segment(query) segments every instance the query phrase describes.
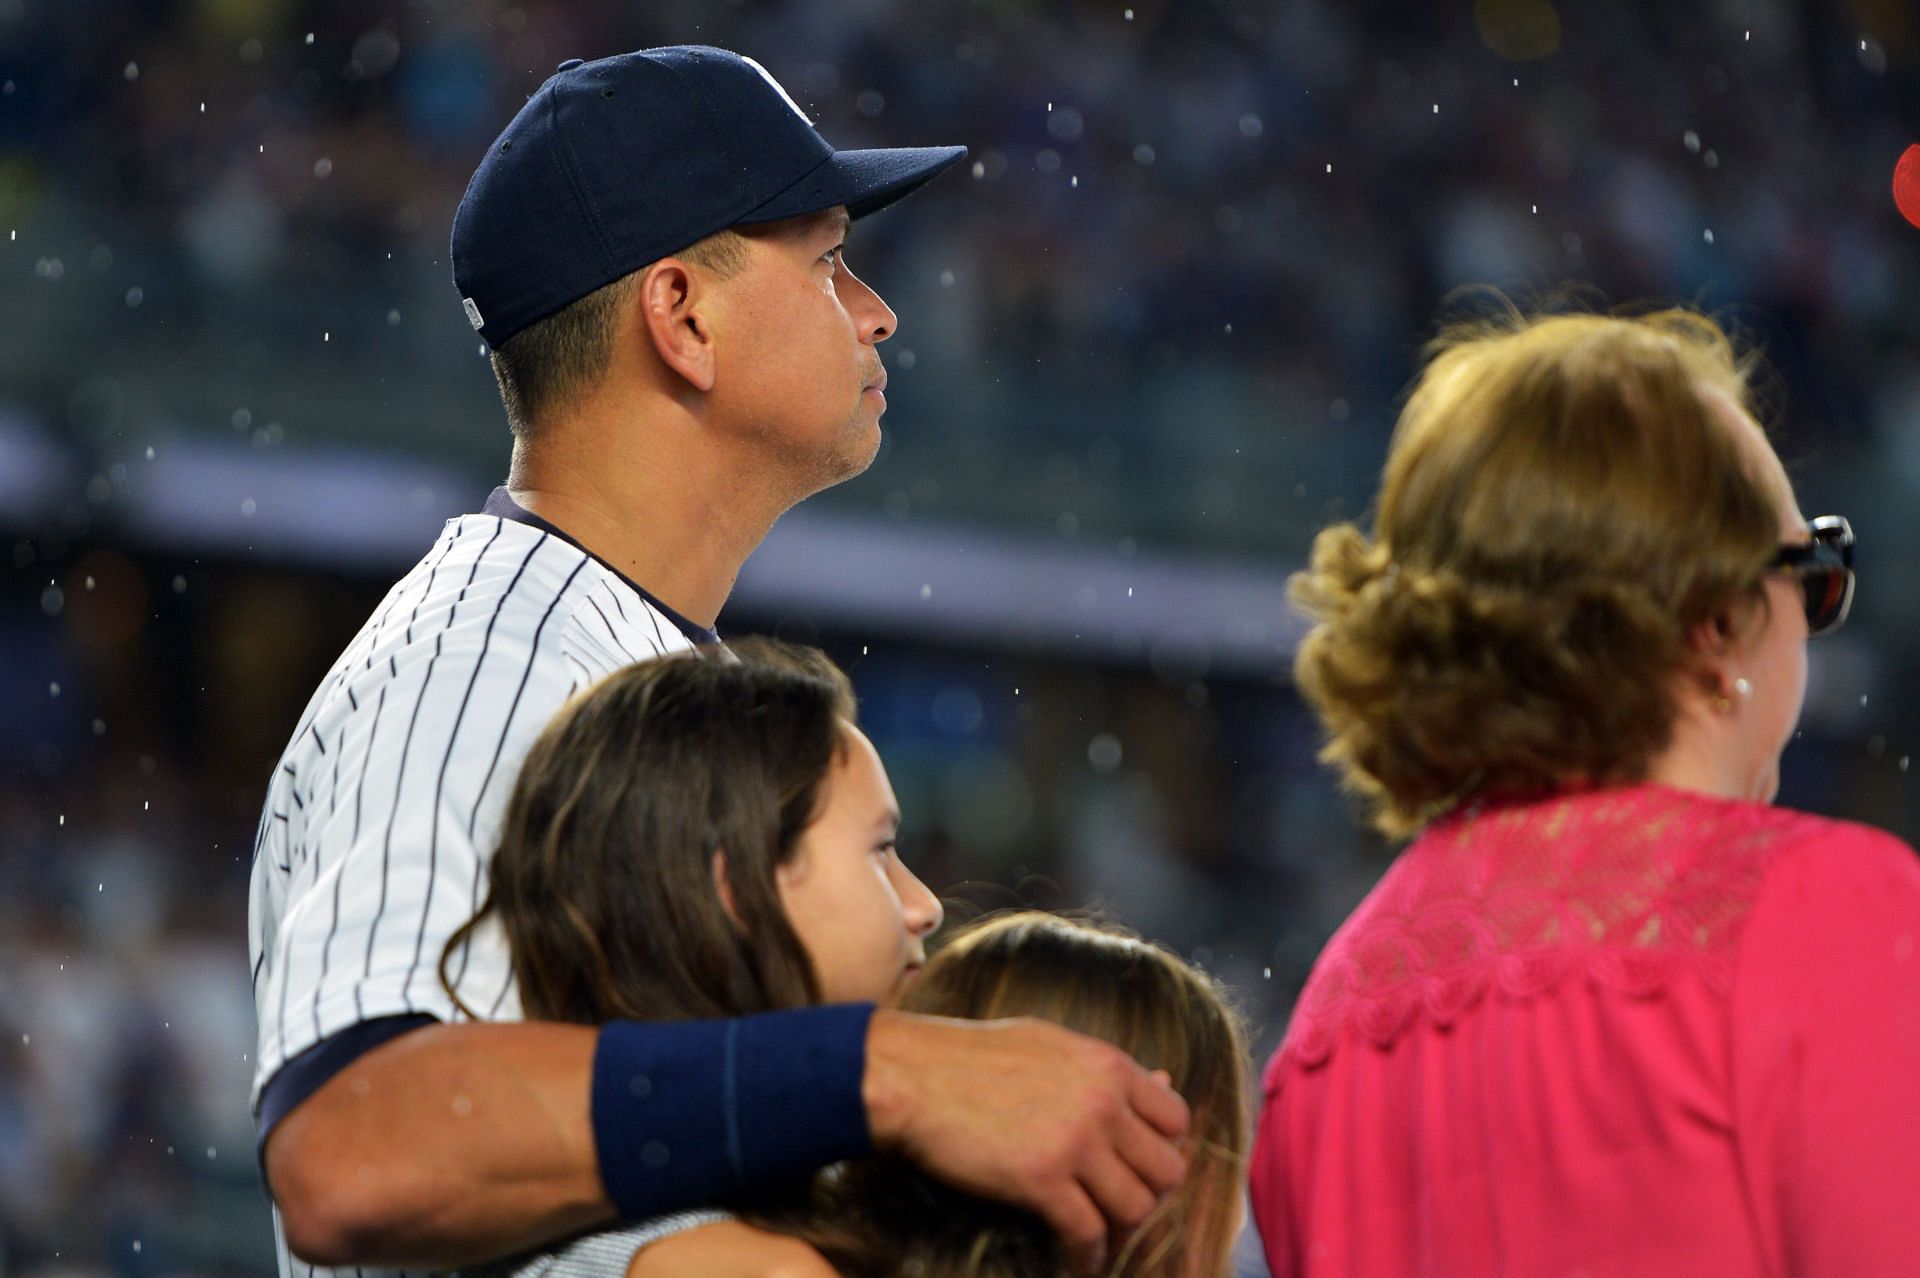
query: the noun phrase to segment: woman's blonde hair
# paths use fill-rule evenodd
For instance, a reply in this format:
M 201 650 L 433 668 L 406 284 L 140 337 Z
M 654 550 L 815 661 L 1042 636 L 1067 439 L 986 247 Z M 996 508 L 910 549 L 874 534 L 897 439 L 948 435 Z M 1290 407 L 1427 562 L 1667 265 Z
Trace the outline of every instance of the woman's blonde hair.
M 1112 1043 L 1151 1069 L 1164 1070 L 1190 1107 L 1189 1164 L 1183 1183 L 1125 1245 L 1107 1272 L 1114 1278 L 1224 1278 L 1229 1272 L 1251 1122 L 1245 1041 L 1239 1021 L 1213 980 L 1170 952 L 1116 927 L 1025 910 L 981 920 L 954 933 L 903 1000 L 904 1010 L 970 1019 L 1036 1016 Z M 814 1201 L 795 1214 L 783 1212 L 770 1223 L 808 1239 L 848 1278 L 903 1274 L 927 1278 L 1060 1278 L 1075 1272 L 1053 1231 L 1035 1215 L 953 1191 L 897 1159 L 872 1157 L 824 1173 Z
M 1587 314 L 1527 316 L 1509 307 L 1503 315 L 1450 326 L 1437 338 L 1396 427 L 1376 505 L 1373 537 L 1349 523 L 1324 529 L 1291 587 L 1295 602 L 1315 623 L 1296 653 L 1295 679 L 1329 735 L 1322 755 L 1371 806 L 1375 824 L 1392 837 L 1407 836 L 1447 809 L 1478 794 L 1542 792 L 1568 783 L 1637 780 L 1672 732 L 1674 679 L 1690 666 L 1689 629 L 1745 599 L 1764 600 L 1759 586 L 1779 540 L 1778 497 L 1744 460 L 1740 442 L 1706 400 L 1715 393 L 1746 409 L 1753 363 L 1712 318 L 1681 308 L 1628 317 Z

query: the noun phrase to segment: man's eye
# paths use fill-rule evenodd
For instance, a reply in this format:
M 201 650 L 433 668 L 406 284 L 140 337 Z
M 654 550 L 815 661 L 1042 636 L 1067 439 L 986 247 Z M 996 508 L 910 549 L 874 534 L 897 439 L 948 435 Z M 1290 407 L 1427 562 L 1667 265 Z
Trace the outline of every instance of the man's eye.
M 836 246 L 825 253 L 821 260 L 825 262 L 830 266 L 837 266 L 843 246 Z

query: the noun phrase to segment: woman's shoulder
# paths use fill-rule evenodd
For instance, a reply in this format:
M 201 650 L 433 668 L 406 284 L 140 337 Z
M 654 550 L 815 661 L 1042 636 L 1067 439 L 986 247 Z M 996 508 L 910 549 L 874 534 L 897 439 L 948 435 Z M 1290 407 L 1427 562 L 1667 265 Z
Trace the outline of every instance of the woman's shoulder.
M 1655 996 L 1680 972 L 1693 972 L 1721 991 L 1731 989 L 1741 938 L 1760 899 L 1778 890 L 1794 893 L 1802 864 L 1846 863 L 1842 872 L 1812 889 L 1828 897 L 1888 872 L 1920 876 L 1920 860 L 1899 840 L 1871 827 L 1757 803 L 1737 802 L 1655 785 L 1567 793 L 1532 803 L 1472 806 L 1431 827 L 1408 847 L 1326 945 L 1296 1007 L 1281 1054 L 1303 1065 L 1324 1059 L 1342 1029 L 1351 1027 L 1378 1046 L 1387 1046 L 1418 1019 L 1447 1024 L 1491 994 L 1522 1001 L 1544 995 L 1575 974 L 1636 997 Z

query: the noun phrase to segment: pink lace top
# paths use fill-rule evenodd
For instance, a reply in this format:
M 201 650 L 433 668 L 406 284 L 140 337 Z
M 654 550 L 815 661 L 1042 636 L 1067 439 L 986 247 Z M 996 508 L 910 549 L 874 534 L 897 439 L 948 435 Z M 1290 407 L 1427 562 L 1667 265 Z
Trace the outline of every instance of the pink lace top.
M 1864 827 L 1653 786 L 1571 793 L 1533 804 L 1469 809 L 1434 826 L 1408 848 L 1322 953 L 1267 1074 L 1253 1170 L 1253 1207 L 1275 1276 L 1574 1276 L 1920 1274 L 1920 859 L 1898 840 Z

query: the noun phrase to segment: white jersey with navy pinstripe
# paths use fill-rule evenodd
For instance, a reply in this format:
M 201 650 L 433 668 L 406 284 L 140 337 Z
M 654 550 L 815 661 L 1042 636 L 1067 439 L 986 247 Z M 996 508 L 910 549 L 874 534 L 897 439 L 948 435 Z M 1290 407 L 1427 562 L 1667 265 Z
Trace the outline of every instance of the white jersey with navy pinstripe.
M 253 1100 L 284 1063 L 343 1029 L 374 1018 L 423 1013 L 447 1022 L 459 1017 L 440 980 L 439 959 L 450 934 L 477 911 L 508 794 L 532 742 L 571 693 L 623 665 L 691 646 L 685 635 L 612 570 L 572 544 L 537 527 L 488 515 L 452 519 L 430 552 L 394 586 L 324 680 L 304 712 L 270 784 L 252 867 L 249 935 L 258 1031 Z M 463 1002 L 488 1019 L 513 1019 L 520 1014 L 503 937 L 483 929 L 449 967 Z M 282 1275 L 322 1273 L 288 1256 L 275 1212 Z

